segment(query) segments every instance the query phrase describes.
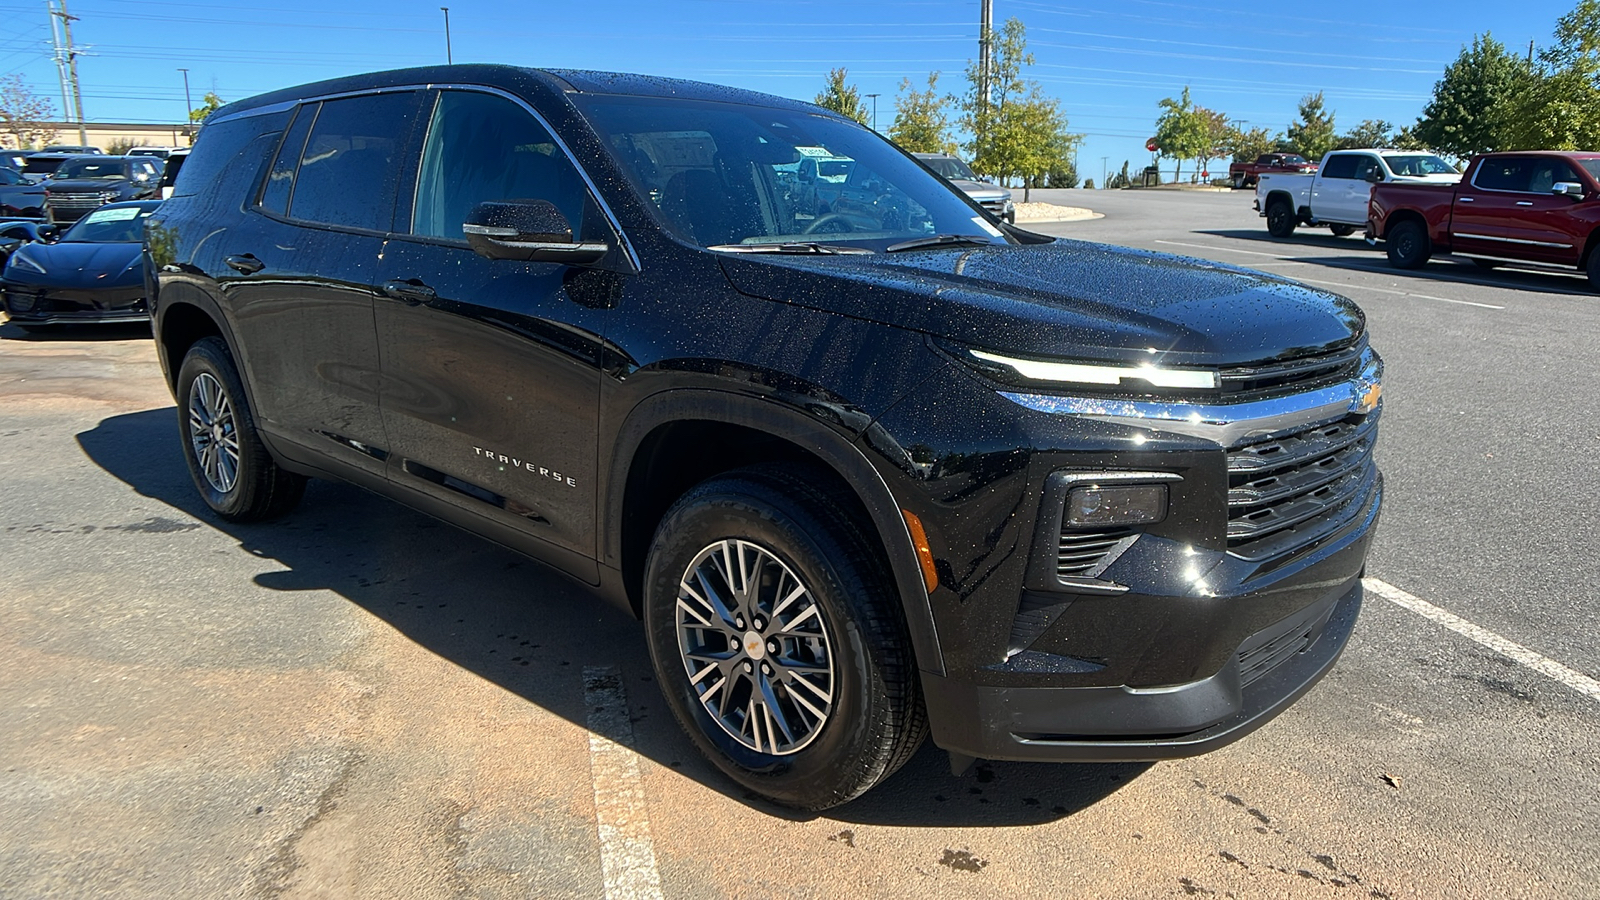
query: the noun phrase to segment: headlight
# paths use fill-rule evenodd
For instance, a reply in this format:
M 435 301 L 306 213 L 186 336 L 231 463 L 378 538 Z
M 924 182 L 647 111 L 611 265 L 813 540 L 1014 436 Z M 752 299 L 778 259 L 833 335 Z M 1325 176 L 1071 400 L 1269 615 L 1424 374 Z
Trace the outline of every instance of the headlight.
M 1152 365 L 1116 365 L 1043 361 L 1014 358 L 971 348 L 968 353 L 975 359 L 1005 367 L 1024 378 L 1037 381 L 1118 387 L 1126 380 L 1141 381 L 1153 387 L 1167 388 L 1214 389 L 1219 387 L 1219 376 L 1215 370 L 1162 368 Z
M 1007 213 L 1011 213 L 1014 209 L 1014 201 L 1008 198 L 1003 201 L 1003 210 Z
M 47 274 L 47 270 L 39 263 L 26 254 L 20 252 L 12 256 L 11 260 L 11 264 L 19 268 L 23 268 L 31 270 L 40 274 Z

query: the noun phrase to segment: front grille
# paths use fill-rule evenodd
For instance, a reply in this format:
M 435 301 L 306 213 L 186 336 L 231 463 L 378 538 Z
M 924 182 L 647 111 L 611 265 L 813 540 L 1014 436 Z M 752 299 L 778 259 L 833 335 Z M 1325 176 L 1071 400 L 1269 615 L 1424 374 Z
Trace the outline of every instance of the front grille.
M 1351 380 L 1357 373 L 1368 342 L 1363 339 L 1347 348 L 1334 352 L 1282 361 L 1224 368 L 1220 373 L 1221 392 L 1228 402 L 1233 403 L 1279 396 L 1311 390 Z
M 1000 198 L 995 200 L 988 200 L 980 201 L 980 205 L 997 215 L 1003 214 L 1005 202 Z
M 1373 457 L 1378 414 L 1355 417 L 1241 447 L 1228 453 L 1229 486 L 1227 543 L 1230 552 L 1247 559 L 1263 559 L 1296 549 L 1321 537 L 1353 514 L 1351 502 L 1367 495 L 1377 475 Z
M 97 208 L 107 202 L 101 194 L 50 194 L 47 198 L 49 204 L 55 208 L 86 210 Z
M 1060 536 L 1057 568 L 1058 578 L 1074 578 L 1085 577 L 1102 564 L 1113 549 L 1132 533 L 1132 529 L 1121 528 L 1089 532 L 1062 532 Z
M 1319 621 L 1290 631 L 1262 645 L 1240 653 L 1238 657 L 1240 670 L 1241 686 L 1247 686 L 1269 673 L 1298 653 L 1310 647 L 1321 624 Z

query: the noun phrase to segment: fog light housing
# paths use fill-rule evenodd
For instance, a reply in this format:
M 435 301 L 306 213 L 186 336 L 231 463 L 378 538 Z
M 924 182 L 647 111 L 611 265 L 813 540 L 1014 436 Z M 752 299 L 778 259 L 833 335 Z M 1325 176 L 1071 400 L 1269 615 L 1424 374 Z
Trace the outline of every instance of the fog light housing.
M 1168 503 L 1168 487 L 1162 484 L 1112 485 L 1087 484 L 1072 488 L 1068 495 L 1063 521 L 1066 527 L 1085 528 L 1155 524 L 1165 519 Z

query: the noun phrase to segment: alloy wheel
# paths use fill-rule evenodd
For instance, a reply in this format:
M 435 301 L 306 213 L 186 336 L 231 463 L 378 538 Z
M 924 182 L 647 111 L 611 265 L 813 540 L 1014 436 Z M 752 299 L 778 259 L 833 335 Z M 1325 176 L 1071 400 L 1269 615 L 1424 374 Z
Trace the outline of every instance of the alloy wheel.
M 188 406 L 190 439 L 195 458 L 208 484 L 219 493 L 226 494 L 237 484 L 240 464 L 240 451 L 234 410 L 220 382 L 208 372 L 202 372 L 194 379 L 189 393 Z

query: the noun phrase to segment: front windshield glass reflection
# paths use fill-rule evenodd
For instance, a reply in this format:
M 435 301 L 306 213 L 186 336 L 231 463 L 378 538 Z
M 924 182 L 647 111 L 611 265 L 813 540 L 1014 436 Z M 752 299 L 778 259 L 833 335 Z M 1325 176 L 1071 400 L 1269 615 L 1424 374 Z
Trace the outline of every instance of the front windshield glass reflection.
M 800 243 L 882 250 L 900 242 L 938 235 L 969 235 L 980 242 L 1007 243 L 996 225 L 959 193 L 867 128 L 809 112 L 738 104 L 621 96 L 580 96 L 577 101 L 633 185 L 666 229 L 684 241 L 704 247 L 748 247 Z
M 1458 170 L 1440 157 L 1432 155 L 1388 156 L 1386 160 L 1395 175 L 1412 177 L 1439 174 L 1459 174 Z

